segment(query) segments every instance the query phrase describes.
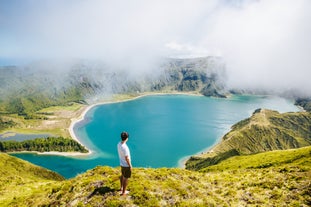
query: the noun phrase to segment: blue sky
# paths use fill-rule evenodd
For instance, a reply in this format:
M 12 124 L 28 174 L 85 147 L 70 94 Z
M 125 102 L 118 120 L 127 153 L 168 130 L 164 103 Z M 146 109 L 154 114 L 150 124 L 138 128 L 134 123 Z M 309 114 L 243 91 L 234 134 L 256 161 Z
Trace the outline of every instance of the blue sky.
M 255 87 L 264 87 L 280 89 L 302 87 L 311 88 L 311 84 L 309 80 L 311 64 L 311 0 L 200 0 L 160 0 L 156 1 L 140 0 L 123 1 L 118 0 L 0 0 L 0 61 L 5 62 L 17 59 L 21 62 L 43 58 L 76 58 L 99 59 L 119 67 L 126 67 L 130 65 L 131 70 L 139 69 L 144 70 L 158 57 L 179 57 L 222 56 L 226 63 L 229 81 L 232 86 Z

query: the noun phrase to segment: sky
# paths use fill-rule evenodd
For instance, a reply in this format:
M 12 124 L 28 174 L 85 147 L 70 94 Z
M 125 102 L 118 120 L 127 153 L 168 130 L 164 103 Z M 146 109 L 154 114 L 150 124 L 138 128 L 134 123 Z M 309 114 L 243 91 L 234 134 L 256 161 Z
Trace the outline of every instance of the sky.
M 222 57 L 226 65 L 228 79 L 227 83 L 229 87 L 245 88 L 254 89 L 258 88 L 281 91 L 300 88 L 300 92 L 311 96 L 311 19 L 311 0 L 159 0 L 155 1 L 147 0 L 132 0 L 128 1 L 110 0 L 0 0 L 0 60 L 33 60 L 51 58 L 62 59 L 71 58 L 100 59 L 116 67 L 121 67 L 136 71 L 144 71 L 149 70 L 158 58 L 168 57 L 187 58 L 209 56 L 218 56 Z

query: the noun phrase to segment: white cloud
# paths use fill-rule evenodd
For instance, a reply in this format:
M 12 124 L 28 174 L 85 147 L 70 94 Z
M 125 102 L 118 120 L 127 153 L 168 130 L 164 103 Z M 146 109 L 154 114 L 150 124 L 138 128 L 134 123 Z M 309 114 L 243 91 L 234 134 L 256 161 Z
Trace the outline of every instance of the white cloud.
M 205 57 L 207 56 L 214 55 L 216 54 L 214 53 L 212 53 L 207 50 L 207 48 L 203 47 L 196 47 L 190 44 L 184 43 L 186 44 L 180 44 L 176 42 L 173 41 L 166 44 L 165 45 L 166 48 L 170 50 L 170 54 L 172 57 L 185 58 Z
M 228 84 L 233 87 L 271 89 L 269 90 L 282 91 L 295 88 L 300 88 L 311 95 L 311 81 L 308 80 L 311 75 L 311 15 L 309 11 L 311 10 L 311 1 L 305 0 L 299 0 L 295 1 L 285 0 L 281 1 L 275 0 L 262 0 L 260 1 L 247 1 L 239 7 L 225 7 L 218 10 L 216 14 L 208 20 L 201 41 L 199 41 L 200 47 L 204 46 L 212 51 L 219 50 L 226 62 L 227 66 L 229 80 Z
M 102 59 L 108 63 L 118 67 L 126 67 L 132 70 L 140 71 L 152 67 L 156 58 L 169 56 L 190 57 L 209 55 L 223 56 L 226 63 L 229 75 L 228 85 L 236 87 L 265 88 L 279 90 L 294 88 L 305 88 L 311 95 L 311 83 L 308 79 L 310 75 L 311 57 L 311 0 L 213 0 L 207 1 L 201 0 L 183 1 L 175 0 L 145 1 L 141 0 L 125 1 L 116 0 L 64 1 L 40 1 L 26 0 L 7 8 L 2 15 L 0 10 L 0 44 L 5 46 L 0 48 L 0 56 L 14 56 L 34 58 L 47 57 L 65 58 L 72 57 Z

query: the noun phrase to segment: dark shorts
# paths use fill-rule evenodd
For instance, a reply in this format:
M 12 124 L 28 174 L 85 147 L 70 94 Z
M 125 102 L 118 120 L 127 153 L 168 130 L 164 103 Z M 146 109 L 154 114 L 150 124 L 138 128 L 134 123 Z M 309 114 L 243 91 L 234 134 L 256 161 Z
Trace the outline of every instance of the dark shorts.
M 130 167 L 125 167 L 121 166 L 121 170 L 122 176 L 126 178 L 130 178 L 131 176 L 131 171 Z

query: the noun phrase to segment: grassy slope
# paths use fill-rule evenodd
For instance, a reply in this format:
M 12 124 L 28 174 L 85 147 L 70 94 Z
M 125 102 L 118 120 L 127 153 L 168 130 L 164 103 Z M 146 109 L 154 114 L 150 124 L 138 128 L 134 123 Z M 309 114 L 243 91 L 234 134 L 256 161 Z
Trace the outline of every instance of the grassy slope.
M 232 156 L 250 154 L 261 152 L 274 150 L 298 148 L 311 145 L 311 113 L 307 112 L 285 113 L 281 114 L 276 111 L 266 110 L 257 110 L 251 117 L 241 121 L 234 125 L 233 124 L 232 130 L 225 135 L 220 143 L 213 147 L 213 149 L 208 153 L 192 156 L 186 163 L 186 168 L 196 170 L 215 164 Z
M 43 186 L 57 182 L 65 179 L 58 174 L 54 172 L 48 170 L 34 165 L 30 163 L 9 155 L 0 152 L 0 206 L 4 206 L 14 202 L 17 197 L 20 202 L 24 197 L 28 197 L 39 190 Z
M 237 149 L 242 154 L 249 154 L 266 151 L 283 149 L 287 149 L 307 146 L 311 144 L 311 114 L 307 112 L 287 113 L 281 114 L 276 111 L 266 110 L 260 110 L 259 112 L 255 113 L 249 118 L 237 123 L 238 124 L 233 125 L 232 130 L 224 136 L 222 142 L 213 148 L 213 152 L 223 152 L 232 149 Z
M 16 176 L 9 182 L 4 182 L 9 175 L 2 176 L 2 188 L 1 192 L 2 203 L 11 206 L 125 206 L 307 206 L 311 204 L 311 146 L 293 150 L 267 152 L 254 155 L 233 157 L 214 166 L 206 168 L 200 172 L 190 171 L 182 169 L 173 169 L 163 168 L 157 169 L 135 168 L 129 185 L 130 195 L 125 198 L 119 196 L 118 192 L 119 186 L 119 169 L 107 167 L 97 167 L 72 179 L 63 181 L 52 181 L 43 176 L 36 177 L 21 171 L 23 176 Z M 15 198 L 10 194 L 5 192 L 9 189 L 14 191 Z M 12 171 L 13 166 L 6 165 L 6 170 Z

